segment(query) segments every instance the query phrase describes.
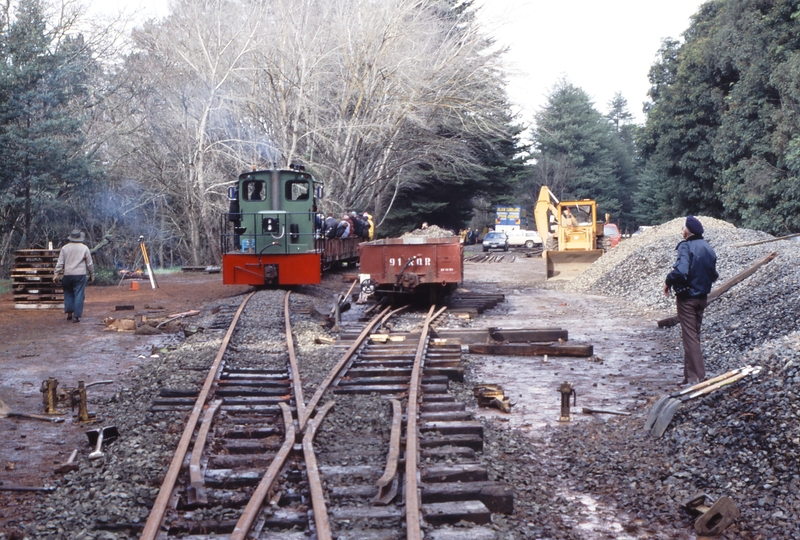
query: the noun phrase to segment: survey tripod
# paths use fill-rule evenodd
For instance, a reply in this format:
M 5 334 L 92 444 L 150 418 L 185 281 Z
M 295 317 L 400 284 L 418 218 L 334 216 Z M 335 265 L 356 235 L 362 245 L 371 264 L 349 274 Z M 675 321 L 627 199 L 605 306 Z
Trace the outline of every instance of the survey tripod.
M 135 251 L 132 263 L 131 268 L 137 268 L 140 263 L 143 263 L 146 269 L 152 288 L 154 289 L 158 288 L 158 286 L 153 272 L 151 266 L 143 235 L 141 235 L 138 240 L 139 244 L 139 249 Z M 119 286 L 125 278 L 124 274 L 118 285 Z

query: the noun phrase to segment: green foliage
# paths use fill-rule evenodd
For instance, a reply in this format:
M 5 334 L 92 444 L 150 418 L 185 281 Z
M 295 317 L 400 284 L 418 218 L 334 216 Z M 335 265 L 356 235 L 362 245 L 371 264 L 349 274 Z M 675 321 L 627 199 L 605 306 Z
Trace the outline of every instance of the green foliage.
M 505 136 L 482 136 L 466 133 L 461 136 L 470 140 L 473 154 L 473 164 L 467 169 L 456 170 L 445 166 L 437 169 L 430 167 L 424 170 L 424 181 L 413 190 L 400 194 L 380 230 L 381 235 L 395 236 L 420 227 L 424 221 L 456 232 L 469 225 L 477 199 L 487 200 L 491 205 L 514 203 L 515 185 L 525 168 L 520 155 L 519 138 L 522 128 L 514 123 L 510 115 L 506 115 L 504 122 L 507 127 Z
M 40 0 L 21 0 L 16 4 L 15 17 L 4 25 L 0 34 L 0 45 L 5 61 L 0 66 L 0 160 L 4 164 L 0 171 L 0 236 L 9 237 L 8 245 L 12 248 L 42 246 L 47 239 L 56 240 L 63 238 L 69 230 L 80 223 L 81 216 L 75 210 L 75 202 L 87 193 L 83 190 L 99 173 L 83 147 L 81 103 L 88 97 L 87 82 L 91 77 L 93 61 L 80 36 L 64 36 L 61 29 L 48 27 Z
M 757 0 L 707 2 L 694 17 L 682 45 L 674 41 L 665 42 L 659 60 L 650 72 L 651 87 L 647 121 L 639 143 L 650 177 L 637 195 L 637 215 L 658 215 L 663 221 L 691 213 L 700 213 L 731 220 L 742 226 L 783 234 L 800 230 L 800 194 L 798 188 L 798 128 L 800 117 L 800 7 L 796 0 L 765 2 Z
M 545 185 L 560 199 L 574 199 L 589 198 L 597 200 L 600 213 L 611 213 L 613 221 L 626 225 L 632 222 L 632 194 L 636 179 L 633 146 L 633 127 L 625 124 L 631 117 L 624 99 L 619 93 L 611 103 L 611 111 L 607 118 L 595 109 L 586 92 L 562 80 L 553 89 L 544 108 L 539 112 L 534 133 L 533 171 L 531 192 L 538 192 L 538 186 Z

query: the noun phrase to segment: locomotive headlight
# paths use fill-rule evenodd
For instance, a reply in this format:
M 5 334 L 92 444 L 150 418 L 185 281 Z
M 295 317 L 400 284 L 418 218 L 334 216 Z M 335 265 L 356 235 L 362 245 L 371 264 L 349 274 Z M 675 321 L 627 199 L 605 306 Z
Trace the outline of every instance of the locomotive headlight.
M 277 218 L 267 217 L 262 219 L 262 229 L 264 233 L 269 234 L 275 234 L 279 232 L 279 221 Z

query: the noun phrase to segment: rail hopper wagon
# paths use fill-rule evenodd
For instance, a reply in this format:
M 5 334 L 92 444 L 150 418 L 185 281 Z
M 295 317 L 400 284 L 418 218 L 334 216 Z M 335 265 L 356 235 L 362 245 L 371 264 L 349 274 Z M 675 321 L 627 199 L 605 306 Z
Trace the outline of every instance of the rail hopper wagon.
M 377 240 L 360 244 L 360 263 L 359 278 L 362 292 L 380 297 L 385 296 L 395 297 L 413 295 L 431 302 L 438 302 L 447 294 L 456 289 L 463 281 L 463 248 L 458 237 L 448 237 L 440 238 L 416 236 Z
M 229 210 L 223 217 L 221 241 L 222 245 L 223 283 L 260 286 L 273 286 L 319 284 L 323 272 L 331 268 L 357 262 L 359 238 L 325 238 L 321 231 L 322 221 L 317 211 L 317 202 L 323 195 L 323 185 L 298 166 L 287 169 L 264 170 L 242 173 L 228 192 Z

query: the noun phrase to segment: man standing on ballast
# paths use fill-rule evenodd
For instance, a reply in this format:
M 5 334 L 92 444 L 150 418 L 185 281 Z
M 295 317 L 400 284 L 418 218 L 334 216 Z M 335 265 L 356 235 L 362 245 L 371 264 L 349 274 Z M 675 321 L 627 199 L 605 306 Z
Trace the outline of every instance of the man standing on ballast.
M 707 303 L 707 296 L 711 290 L 712 283 L 718 279 L 716 268 L 717 255 L 703 236 L 704 230 L 700 220 L 688 215 L 682 232 L 684 240 L 677 245 L 678 256 L 672 270 L 665 279 L 664 294 L 669 297 L 671 287 L 675 293 L 676 297 L 678 319 L 680 323 L 684 348 L 684 377 L 683 384 L 695 384 L 705 379 L 705 371 L 700 343 L 703 313 Z
M 90 283 L 94 281 L 94 266 L 89 248 L 83 244 L 85 237 L 82 231 L 74 229 L 68 237 L 69 242 L 61 248 L 55 271 L 55 282 L 61 281 L 64 292 L 64 307 L 67 319 L 75 323 L 81 322 L 85 293 L 85 288 L 88 274 Z

